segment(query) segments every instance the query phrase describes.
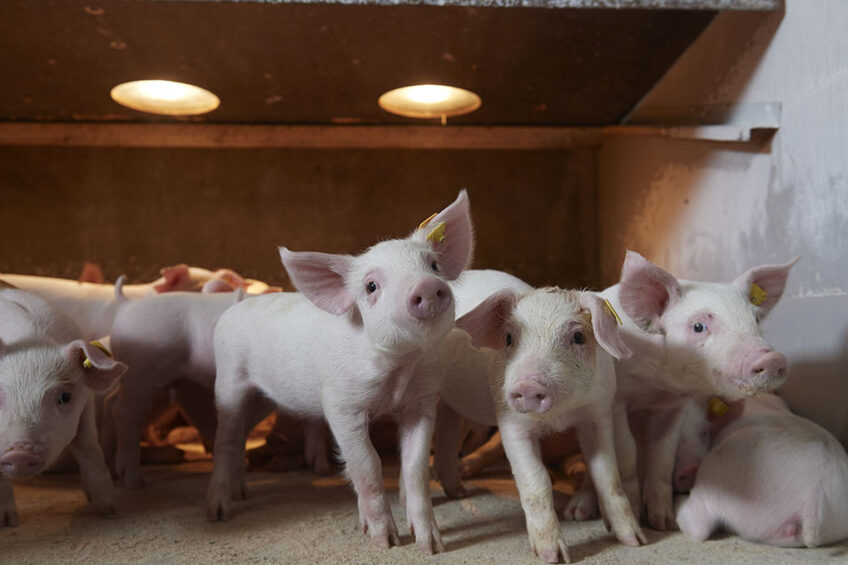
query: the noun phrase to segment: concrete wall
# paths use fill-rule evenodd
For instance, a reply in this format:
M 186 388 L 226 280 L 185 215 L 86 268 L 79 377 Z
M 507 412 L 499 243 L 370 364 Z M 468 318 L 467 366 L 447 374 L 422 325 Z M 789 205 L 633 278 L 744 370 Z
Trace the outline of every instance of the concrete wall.
M 381 239 L 408 235 L 426 217 L 450 203 L 462 187 L 468 188 L 478 240 L 474 266 L 509 270 L 534 284 L 597 285 L 597 264 L 594 180 L 594 148 L 565 151 L 532 151 L 144 149 L 63 147 L 42 148 L 0 147 L 0 271 L 76 278 L 85 260 L 99 262 L 110 280 L 125 272 L 134 282 L 154 279 L 160 266 L 183 262 L 208 267 L 231 267 L 250 277 L 277 283 L 286 281 L 276 248 L 279 244 L 298 250 L 356 253 Z
M 848 240 L 848 40 L 848 4 L 839 0 L 787 0 L 785 13 L 772 15 L 729 13 L 720 15 L 643 101 L 633 118 L 667 107 L 776 102 L 782 103 L 782 126 L 773 138 L 760 138 L 749 144 L 606 136 L 599 158 L 599 218 L 601 278 L 605 284 L 616 281 L 625 249 L 634 248 L 682 278 L 728 280 L 755 264 L 785 261 L 799 254 L 804 256 L 791 275 L 785 297 L 765 328 L 767 337 L 791 359 L 791 377 L 782 392 L 795 410 L 817 421 L 848 443 Z

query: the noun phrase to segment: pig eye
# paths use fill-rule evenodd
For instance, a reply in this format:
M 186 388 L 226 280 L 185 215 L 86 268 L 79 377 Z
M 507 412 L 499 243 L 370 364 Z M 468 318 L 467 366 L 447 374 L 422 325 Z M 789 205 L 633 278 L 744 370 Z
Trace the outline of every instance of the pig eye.
M 369 294 L 374 293 L 377 289 L 378 287 L 376 282 L 372 281 L 368 281 L 366 284 L 366 289 Z
M 513 345 L 513 337 L 511 333 L 507 333 L 506 336 L 506 343 L 507 347 L 509 347 Z
M 60 393 L 57 401 L 59 405 L 68 404 L 72 401 L 72 396 L 71 392 L 65 391 L 61 393 Z
M 431 267 L 433 271 L 438 272 L 438 265 L 436 261 L 434 261 L 431 263 Z
M 573 340 L 575 344 L 584 344 L 585 342 L 585 335 L 580 331 L 576 331 L 573 336 Z
M 706 325 L 701 322 L 697 322 L 693 324 L 692 328 L 695 333 L 701 333 L 706 330 Z

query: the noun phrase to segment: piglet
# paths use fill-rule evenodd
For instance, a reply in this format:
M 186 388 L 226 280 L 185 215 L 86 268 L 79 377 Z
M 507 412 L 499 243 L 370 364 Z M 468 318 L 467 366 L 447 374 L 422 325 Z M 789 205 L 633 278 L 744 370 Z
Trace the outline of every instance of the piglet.
M 616 363 L 617 380 L 615 436 L 622 481 L 635 512 L 639 513 L 642 503 L 650 525 L 659 531 L 675 527 L 672 488 L 674 458 L 683 419 L 682 407 L 688 399 L 704 399 L 714 395 L 731 402 L 778 388 L 787 377 L 787 358 L 770 346 L 763 336 L 760 324 L 781 298 L 791 268 L 798 259 L 783 264 L 758 266 L 750 269 L 729 283 L 681 280 L 636 253 L 628 250 L 623 267 L 620 282 L 602 292 L 622 318 L 621 338 L 633 352 L 633 356 Z M 591 489 L 591 480 L 586 480 L 581 491 L 572 498 L 566 509 L 567 518 L 583 519 L 592 516 L 597 508 Z M 645 430 L 645 443 L 639 446 L 639 457 L 644 459 L 644 486 L 640 489 L 637 473 L 637 446 L 629 427 L 628 416 L 641 419 Z
M 82 338 L 89 341 L 110 335 L 112 323 L 117 312 L 118 304 L 114 299 L 114 286 L 110 284 L 100 284 L 48 277 L 10 274 L 0 274 L 0 278 L 13 286 L 30 292 L 42 298 L 63 314 L 78 324 L 83 333 Z M 146 284 L 124 285 L 123 294 L 132 298 L 140 298 L 156 294 L 177 291 L 200 291 L 206 283 L 215 279 L 214 273 L 205 269 L 182 264 L 161 269 L 159 279 Z
M 221 316 L 215 331 L 214 343 L 217 369 L 215 392 L 219 420 L 214 453 L 214 469 L 206 503 L 209 520 L 228 520 L 232 515 L 232 500 L 245 497 L 243 458 L 249 401 L 259 393 L 286 411 L 313 418 L 325 417 L 336 440 L 358 497 L 360 523 L 375 543 L 387 547 L 398 543 L 398 533 L 383 486 L 380 459 L 367 434 L 369 421 L 387 414 L 399 418 L 401 456 L 407 497 L 407 520 L 419 546 L 427 552 L 444 550 L 429 497 L 429 450 L 439 385 L 437 377 L 414 378 L 414 369 L 426 351 L 434 349 L 454 326 L 455 304 L 447 282 L 457 278 L 472 258 L 472 229 L 466 192 L 462 190 L 455 202 L 426 221 L 410 237 L 379 242 L 358 256 L 280 250 L 281 259 L 299 293 L 266 294 L 232 307 Z
M 222 313 L 244 297 L 243 291 L 224 293 L 171 292 L 129 301 L 123 294 L 123 277 L 115 286 L 115 299 L 119 307 L 112 328 L 111 345 L 115 358 L 129 364 L 129 369 L 122 379 L 116 397 L 108 403 L 117 444 L 115 471 L 127 488 L 141 488 L 139 439 L 157 392 L 183 379 L 193 383 L 192 392 L 180 400 L 190 419 L 206 440 L 213 441 L 216 424 L 213 395 L 215 375 L 215 360 L 213 346 L 213 334 L 215 326 Z M 111 440 L 111 433 L 106 432 L 107 442 Z
M 93 391 L 107 390 L 126 369 L 125 365 L 114 360 L 96 346 L 80 339 L 81 331 L 71 320 L 64 317 L 39 297 L 21 290 L 0 289 L 0 519 L 4 525 L 15 526 L 19 521 L 10 479 L 34 476 L 50 466 L 67 446 L 79 464 L 84 492 L 100 514 L 111 514 L 115 511 L 112 481 L 99 445 L 95 423 Z
M 791 413 L 783 400 L 772 394 L 762 394 L 745 400 L 742 415 L 722 428 L 714 439 L 710 451 L 702 461 L 691 494 L 676 499 L 677 521 L 680 529 L 695 540 L 704 541 L 717 529 L 722 527 L 752 541 L 783 547 L 814 547 L 848 540 L 848 456 L 842 445 L 826 430 L 814 423 Z
M 533 552 L 546 561 L 570 560 L 554 508 L 550 478 L 540 456 L 539 437 L 575 426 L 590 471 L 599 485 L 604 518 L 622 543 L 635 546 L 646 541 L 621 487 L 613 441 L 613 401 L 616 387 L 613 360 L 631 355 L 619 337 L 615 319 L 603 301 L 593 293 L 546 288 L 519 295 L 507 289 L 496 292 L 456 322 L 471 335 L 470 343 L 455 331 L 449 337 L 435 366 L 427 369 L 443 373 L 442 399 L 454 412 L 476 422 L 499 426 L 504 448 L 516 479 Z M 441 411 L 436 445 L 437 467 L 443 482 L 455 456 L 456 439 L 448 412 Z

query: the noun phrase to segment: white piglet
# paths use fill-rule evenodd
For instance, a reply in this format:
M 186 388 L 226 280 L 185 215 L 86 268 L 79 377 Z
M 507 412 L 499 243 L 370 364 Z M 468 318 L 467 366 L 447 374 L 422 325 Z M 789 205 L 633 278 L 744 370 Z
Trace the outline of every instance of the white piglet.
M 848 455 L 836 438 L 816 424 L 791 413 L 783 400 L 772 394 L 762 394 L 745 400 L 742 415 L 724 426 L 714 438 L 710 451 L 702 461 L 690 495 L 677 498 L 677 521 L 682 531 L 699 542 L 708 539 L 714 530 L 722 527 L 753 541 L 783 547 L 813 547 L 848 540 Z
M 217 375 L 215 390 L 219 422 L 214 452 L 215 464 L 207 500 L 208 519 L 230 519 L 233 499 L 242 499 L 245 491 L 243 461 L 247 404 L 254 393 L 261 393 L 284 410 L 306 417 L 326 417 L 358 497 L 360 522 L 375 543 L 387 547 L 398 542 L 397 529 L 384 491 L 380 459 L 369 438 L 368 425 L 373 418 L 388 414 L 398 417 L 408 524 L 419 546 L 427 552 L 443 550 L 429 495 L 428 461 L 439 383 L 437 378 L 413 379 L 415 366 L 426 351 L 436 347 L 454 326 L 454 299 L 447 282 L 456 278 L 470 263 L 472 255 L 472 230 L 466 193 L 462 191 L 455 202 L 426 222 L 408 238 L 380 242 L 358 256 L 291 251 L 281 247 L 281 258 L 295 286 L 309 301 L 285 294 L 268 294 L 236 305 L 223 314 L 214 333 Z
M 49 277 L 9 274 L 0 274 L 0 279 L 20 289 L 29 291 L 45 300 L 52 306 L 79 325 L 86 340 L 98 339 L 109 335 L 118 307 L 114 297 L 114 286 L 110 284 L 83 282 L 73 280 Z M 137 298 L 175 291 L 201 291 L 206 284 L 217 281 L 216 274 L 206 269 L 181 264 L 160 269 L 161 277 L 153 282 L 142 284 L 124 285 L 123 292 L 128 297 Z
M 603 292 L 623 318 L 622 338 L 634 355 L 615 364 L 618 381 L 616 420 L 616 447 L 623 485 L 635 510 L 643 503 L 650 526 L 660 530 L 675 527 L 672 493 L 673 468 L 683 416 L 682 408 L 687 399 L 717 396 L 729 402 L 778 388 L 787 377 L 787 360 L 764 340 L 760 323 L 781 298 L 790 269 L 798 259 L 782 265 L 766 265 L 752 268 L 730 283 L 720 283 L 680 280 L 636 253 L 628 250 L 619 283 Z M 591 492 L 591 481 L 585 480 L 583 489 L 572 498 L 566 510 L 568 518 L 586 519 L 596 513 L 597 505 Z M 637 471 L 637 450 L 627 419 L 627 413 L 645 423 L 645 444 L 639 455 L 644 458 L 645 477 L 641 495 Z
M 128 365 L 129 369 L 121 380 L 120 387 L 110 409 L 117 448 L 114 470 L 127 488 L 141 488 L 139 439 L 158 391 L 182 379 L 194 382 L 193 393 L 200 408 L 190 414 L 193 424 L 198 427 L 202 436 L 211 441 L 214 437 L 216 421 L 213 397 L 215 374 L 215 359 L 213 347 L 213 334 L 215 325 L 223 312 L 242 299 L 243 291 L 222 293 L 174 292 L 130 300 L 122 295 L 123 282 L 120 278 L 115 288 L 115 299 L 119 308 L 113 324 L 110 344 L 115 357 Z M 104 439 L 111 449 L 112 433 L 106 433 Z M 207 407 L 199 395 L 208 390 Z
M 593 293 L 544 288 L 519 296 L 510 290 L 498 291 L 457 321 L 457 327 L 470 332 L 472 347 L 455 330 L 450 336 L 444 353 L 436 364 L 443 375 L 442 400 L 456 412 L 476 422 L 499 426 L 504 447 L 515 477 L 533 551 L 547 562 L 570 561 L 554 507 L 551 481 L 541 458 L 539 437 L 576 426 L 589 471 L 598 485 L 605 520 L 622 543 L 635 546 L 646 541 L 621 486 L 613 441 L 613 404 L 615 389 L 614 359 L 625 358 L 631 354 L 619 337 L 615 319 L 603 301 Z M 456 436 L 449 433 L 454 424 L 440 420 L 437 438 L 437 459 L 444 450 L 455 460 Z
M 93 391 L 107 390 L 126 369 L 125 365 L 114 360 L 96 346 L 80 339 L 81 331 L 70 319 L 64 317 L 42 299 L 23 290 L 0 290 L 0 521 L 0 525 L 18 525 L 18 516 L 10 479 L 29 477 L 39 473 L 51 465 L 66 447 L 70 448 L 79 465 L 83 487 L 90 501 L 101 515 L 114 513 L 114 496 L 111 476 L 105 464 L 98 440 L 94 414 Z

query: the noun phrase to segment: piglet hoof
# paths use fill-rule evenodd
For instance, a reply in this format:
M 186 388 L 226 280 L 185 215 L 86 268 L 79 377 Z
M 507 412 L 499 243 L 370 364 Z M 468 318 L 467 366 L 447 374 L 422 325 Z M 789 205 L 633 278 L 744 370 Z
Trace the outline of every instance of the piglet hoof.
M 424 553 L 432 555 L 432 554 L 444 552 L 445 548 L 441 538 L 439 530 L 434 518 L 430 517 L 431 518 L 418 521 L 408 519 L 410 533 L 415 539 L 418 546 Z M 415 525 L 416 521 L 419 525 L 416 529 Z
M 370 535 L 372 543 L 380 547 L 387 549 L 393 546 L 399 546 L 400 544 L 399 537 L 394 524 L 390 524 L 392 529 L 383 528 L 370 530 Z
M 231 517 L 232 505 L 232 498 L 228 492 L 230 489 L 216 483 L 213 478 L 213 482 L 210 486 L 207 495 L 207 519 L 210 521 L 229 521 Z
M 102 489 L 102 491 L 94 492 L 88 497 L 90 502 L 94 507 L 97 513 L 101 517 L 110 517 L 115 515 L 115 498 L 110 484 L 107 488 Z
M 18 526 L 20 522 L 17 510 L 14 505 L 7 508 L 3 511 L 3 518 L 2 527 L 14 527 Z
M 648 543 L 647 539 L 640 526 L 632 515 L 620 517 L 613 522 L 611 529 L 618 540 L 622 544 L 633 547 L 637 547 Z M 608 532 L 610 529 L 608 525 Z
M 547 563 L 571 563 L 568 548 L 557 526 L 556 532 L 540 533 L 534 534 L 530 531 L 530 541 L 534 554 Z
M 116 512 L 114 504 L 108 505 L 96 505 L 96 511 L 99 517 L 104 518 L 110 518 L 115 516 Z
M 225 522 L 231 520 L 231 505 L 222 500 L 217 503 L 214 502 L 207 504 L 207 519 L 210 521 L 220 521 Z
M 672 504 L 672 499 L 671 486 L 664 484 L 652 484 L 650 489 L 646 483 L 645 496 L 645 506 L 647 514 L 648 522 L 652 528 L 660 531 L 673 530 L 677 529 L 674 511 Z
M 119 466 L 117 469 L 117 474 L 125 488 L 136 490 L 143 488 L 143 481 L 140 474 Z
M 373 544 L 387 549 L 393 546 L 399 546 L 400 542 L 396 526 L 390 514 L 387 518 L 375 520 L 370 522 L 359 520 L 364 533 L 370 535 Z
M 443 489 L 447 497 L 453 499 L 460 499 L 468 497 L 468 493 L 464 486 L 460 483 L 455 485 L 445 485 L 443 482 Z
M 563 518 L 570 521 L 585 521 L 599 517 L 597 498 L 594 491 L 579 491 L 573 495 L 567 504 L 563 512 Z

